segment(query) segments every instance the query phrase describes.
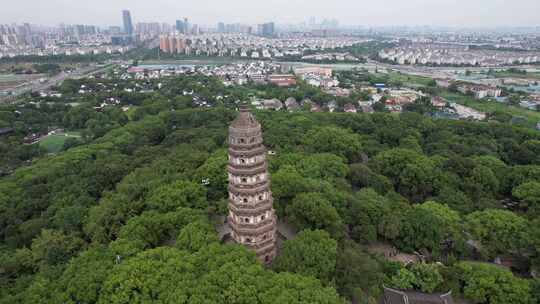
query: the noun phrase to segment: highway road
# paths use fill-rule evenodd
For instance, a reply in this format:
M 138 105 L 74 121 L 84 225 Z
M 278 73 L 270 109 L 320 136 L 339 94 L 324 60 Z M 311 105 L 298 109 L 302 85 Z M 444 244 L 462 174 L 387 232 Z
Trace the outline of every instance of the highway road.
M 18 87 L 12 91 L 11 95 L 0 97 L 0 101 L 9 102 L 16 100 L 19 96 L 29 92 L 37 92 L 46 90 L 54 86 L 61 84 L 64 80 L 69 79 L 78 79 L 100 73 L 112 67 L 114 64 L 108 64 L 104 66 L 92 65 L 87 67 L 81 68 L 69 73 L 63 72 L 50 78 L 45 81 L 36 80 L 29 82 L 22 86 Z

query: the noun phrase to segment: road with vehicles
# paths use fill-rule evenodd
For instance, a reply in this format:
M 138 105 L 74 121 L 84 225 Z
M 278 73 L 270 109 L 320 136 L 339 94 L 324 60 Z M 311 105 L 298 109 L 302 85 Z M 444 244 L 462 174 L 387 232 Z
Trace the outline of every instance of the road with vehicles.
M 50 78 L 46 79 L 40 79 L 31 81 L 23 85 L 18 87 L 11 91 L 9 96 L 0 97 L 0 101 L 9 102 L 16 100 L 20 96 L 26 93 L 44 91 L 49 89 L 54 86 L 61 84 L 64 80 L 69 79 L 79 79 L 85 77 L 91 76 L 95 74 L 100 73 L 114 66 L 113 64 L 108 64 L 103 66 L 92 65 L 87 67 L 77 69 L 73 71 L 69 72 L 62 72 Z

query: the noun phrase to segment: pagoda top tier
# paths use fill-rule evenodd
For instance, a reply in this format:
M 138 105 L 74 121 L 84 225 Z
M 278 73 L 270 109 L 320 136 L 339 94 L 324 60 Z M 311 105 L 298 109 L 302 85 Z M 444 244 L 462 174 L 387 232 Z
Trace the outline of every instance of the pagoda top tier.
M 237 118 L 233 121 L 230 127 L 236 129 L 253 129 L 260 128 L 260 124 L 256 121 L 255 117 L 250 113 L 247 105 L 242 103 L 239 107 L 239 114 Z

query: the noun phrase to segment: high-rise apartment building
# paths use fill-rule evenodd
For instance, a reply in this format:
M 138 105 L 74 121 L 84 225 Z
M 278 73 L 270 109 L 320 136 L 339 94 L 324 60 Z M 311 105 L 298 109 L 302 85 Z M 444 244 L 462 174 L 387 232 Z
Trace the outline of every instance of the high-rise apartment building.
M 177 32 L 181 33 L 185 33 L 185 26 L 184 21 L 180 20 L 176 20 L 176 26 L 175 28 Z
M 270 23 L 266 23 L 258 25 L 258 31 L 260 35 L 267 37 L 274 37 L 275 33 L 275 24 L 272 22 L 268 22 Z
M 122 10 L 123 20 L 123 27 L 124 33 L 128 35 L 132 35 L 133 33 L 133 25 L 130 12 L 129 10 L 124 10 L 123 12 Z
M 217 26 L 217 30 L 219 33 L 223 33 L 226 32 L 226 27 L 224 23 L 223 22 L 219 22 Z
M 184 32 L 185 34 L 189 34 L 190 32 L 190 25 L 188 21 L 188 18 L 184 18 Z

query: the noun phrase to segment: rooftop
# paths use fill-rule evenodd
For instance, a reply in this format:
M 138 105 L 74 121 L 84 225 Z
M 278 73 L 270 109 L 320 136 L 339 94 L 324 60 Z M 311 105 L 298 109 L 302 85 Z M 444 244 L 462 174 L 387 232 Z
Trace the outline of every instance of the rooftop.
M 382 301 L 379 302 L 382 304 L 453 304 L 455 303 L 450 292 L 444 294 L 438 293 L 428 294 L 415 291 L 403 291 L 384 287 L 384 295 Z
M 236 119 L 232 122 L 231 127 L 233 128 L 242 129 L 246 129 L 257 128 L 260 126 L 253 115 L 249 112 L 248 105 L 243 103 L 239 105 L 239 114 Z

